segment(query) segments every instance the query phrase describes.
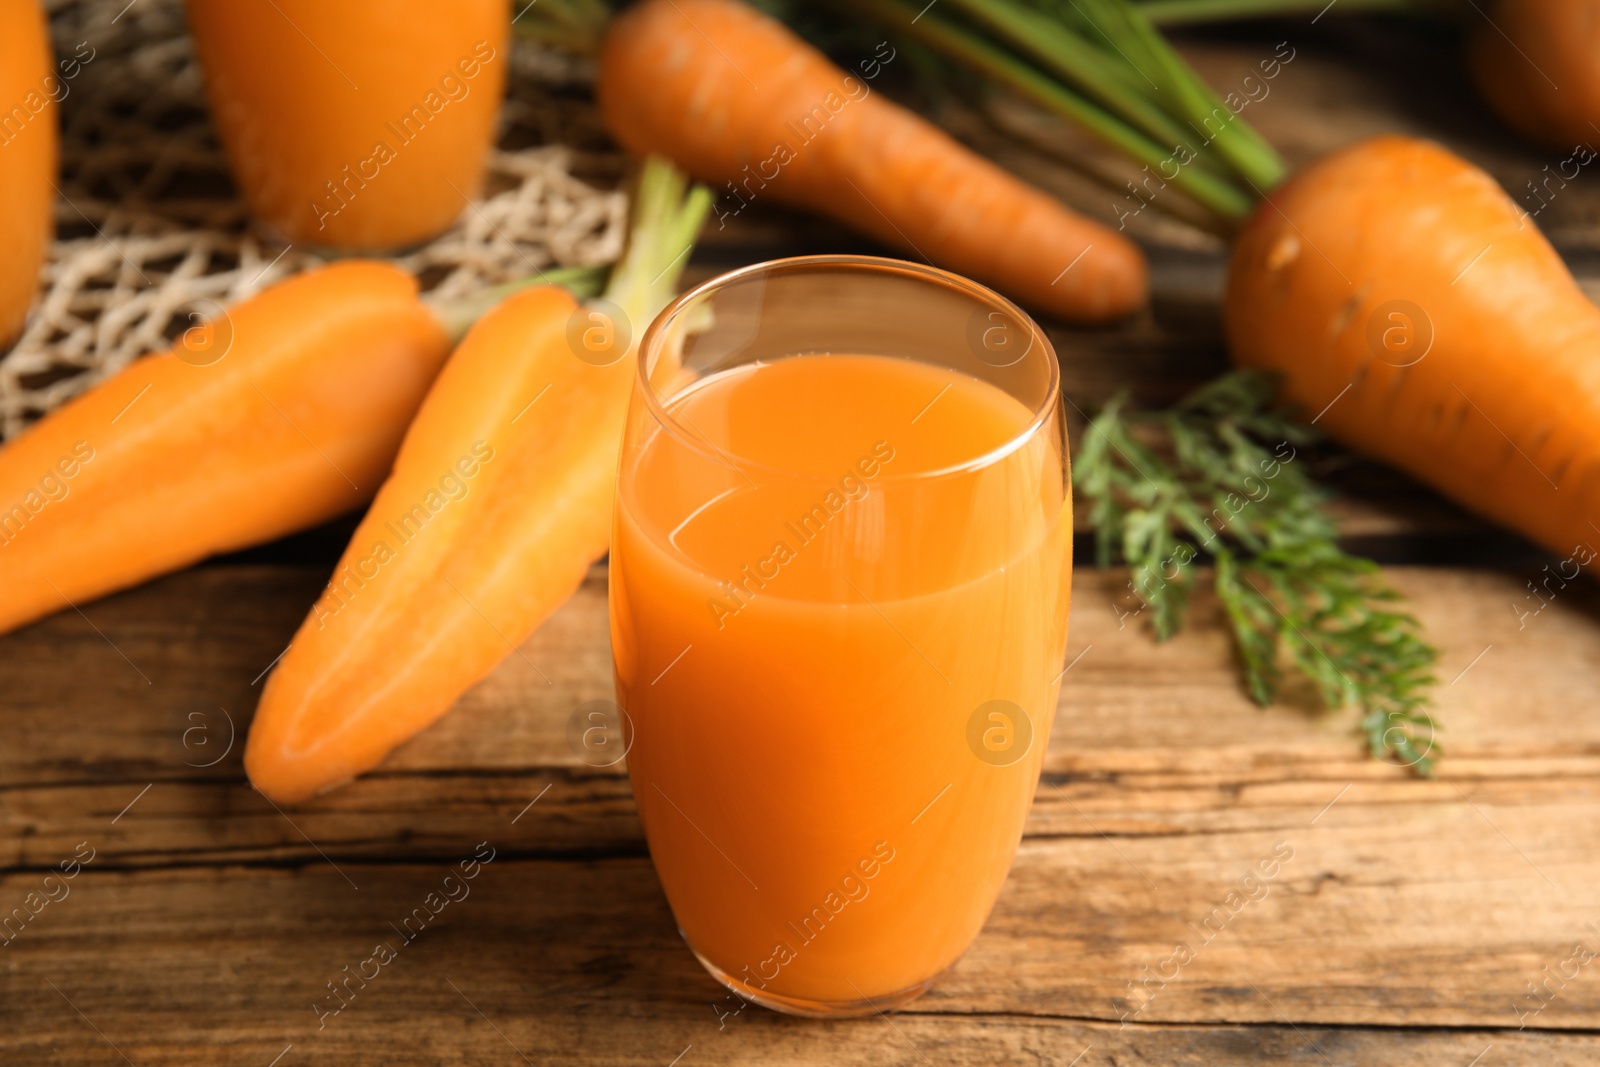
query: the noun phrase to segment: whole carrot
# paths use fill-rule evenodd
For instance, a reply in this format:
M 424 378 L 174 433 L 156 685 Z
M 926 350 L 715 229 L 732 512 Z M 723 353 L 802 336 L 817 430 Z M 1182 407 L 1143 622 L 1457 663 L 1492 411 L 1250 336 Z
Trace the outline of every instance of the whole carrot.
M 667 302 L 711 198 L 703 188 L 684 196 L 683 177 L 659 160 L 646 164 L 635 196 L 630 245 L 605 294 L 611 304 L 582 309 L 566 289 L 546 285 L 512 296 L 478 321 L 453 354 L 411 425 L 393 467 L 321 596 L 267 682 L 251 728 L 244 763 L 255 787 L 279 803 L 297 802 L 363 772 L 448 710 L 457 697 L 526 639 L 580 584 L 588 565 L 607 551 L 622 429 L 636 367 L 628 344 Z
M 1235 361 L 1282 374 L 1285 394 L 1342 441 L 1414 474 L 1466 506 L 1567 557 L 1577 550 L 1585 563 L 1600 540 L 1600 310 L 1585 297 L 1550 244 L 1488 175 L 1432 142 L 1383 136 L 1326 156 L 1274 192 L 1237 238 L 1230 266 L 1224 318 Z
M 254 214 L 294 242 L 361 250 L 392 248 L 421 241 L 449 227 L 479 185 L 507 75 L 510 5 L 504 0 L 457 0 L 448 5 L 412 0 L 187 0 L 188 20 L 201 63 L 212 114 L 234 175 Z
M 53 232 L 54 178 L 58 154 L 57 99 L 64 91 L 54 69 L 45 16 L 37 0 L 0 0 L 0 348 L 9 343 L 20 329 L 39 283 L 39 271 L 46 246 Z
M 415 279 L 397 267 L 375 262 L 349 261 L 292 278 L 243 302 L 209 325 L 192 329 L 167 353 L 142 359 L 50 415 L 0 451 L 0 632 L 215 554 L 275 538 L 336 516 L 370 498 L 386 473 L 407 424 L 450 349 L 446 329 L 419 299 Z
M 1146 296 L 1146 265 L 1136 246 L 964 148 L 931 124 L 871 91 L 867 80 L 840 70 L 785 27 L 737 0 L 645 0 L 614 19 L 601 47 L 598 93 L 602 116 L 612 134 L 634 154 L 661 153 L 724 192 L 729 207 L 767 198 L 829 214 L 890 244 L 996 286 L 1030 305 L 1070 320 L 1103 323 L 1138 308 Z

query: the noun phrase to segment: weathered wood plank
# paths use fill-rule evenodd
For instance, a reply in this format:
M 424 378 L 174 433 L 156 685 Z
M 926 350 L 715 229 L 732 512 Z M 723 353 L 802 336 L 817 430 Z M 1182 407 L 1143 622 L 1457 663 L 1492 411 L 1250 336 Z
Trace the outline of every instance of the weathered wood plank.
M 249 684 L 280 651 L 318 580 L 310 568 L 216 567 L 191 571 L 49 620 L 0 640 L 0 791 L 9 832 L 6 865 L 34 865 L 89 822 L 115 814 L 148 784 L 152 789 L 120 824 L 114 852 L 130 861 L 282 859 L 307 847 L 276 811 L 242 785 L 242 737 L 258 688 Z M 1154 645 L 1118 594 L 1119 574 L 1078 570 L 1069 673 L 1046 767 L 1048 779 L 1085 811 L 1111 813 L 1121 833 L 1169 833 L 1181 828 L 1250 828 L 1251 811 L 1319 804 L 1325 782 L 1355 782 L 1353 800 L 1370 790 L 1377 803 L 1460 804 L 1451 786 L 1417 781 L 1365 760 L 1352 733 L 1353 713 L 1322 714 L 1293 706 L 1261 711 L 1242 696 L 1213 600 L 1200 596 L 1191 628 L 1168 645 Z M 570 834 L 545 832 L 517 843 L 519 848 L 637 848 L 638 835 L 619 767 L 590 767 L 567 743 L 566 720 L 579 704 L 611 695 L 602 570 L 598 568 L 573 600 L 440 723 L 398 751 L 374 775 L 298 809 L 296 821 L 352 856 L 395 847 L 430 854 L 426 829 L 412 824 L 424 813 L 516 809 L 551 784 L 543 804 L 570 811 Z M 1397 568 L 1391 571 L 1442 652 L 1438 715 L 1447 727 L 1446 779 L 1479 782 L 1509 798 L 1558 801 L 1593 778 L 1600 763 L 1600 718 L 1583 712 L 1600 704 L 1600 592 L 1573 584 L 1537 615 L 1516 614 L 1540 602 L 1518 586 L 1530 576 Z M 1033 820 L 1036 833 L 1063 833 L 1057 789 L 1045 789 Z
M 1440 709 L 1451 749 L 1440 781 L 1420 781 L 1361 758 L 1346 715 L 1257 709 L 1239 694 L 1215 611 L 1202 597 L 1192 631 L 1159 648 L 1111 607 L 1119 576 L 1078 572 L 1071 670 L 1025 847 L 994 919 L 963 967 L 924 1003 L 928 1011 L 1041 1014 L 1112 1022 L 1144 1001 L 1126 984 L 1159 967 L 1278 841 L 1295 851 L 1263 899 L 1245 909 L 1137 1014 L 1140 1022 L 1276 1024 L 1278 1009 L 1298 1023 L 1513 1027 L 1522 984 L 1557 966 L 1599 913 L 1590 887 L 1600 883 L 1600 716 L 1600 634 L 1594 590 L 1572 585 L 1539 614 L 1520 618 L 1509 608 L 1523 576 L 1401 569 L 1392 572 L 1443 651 Z M 66 614 L 0 641 L 6 861 L 13 869 L 0 888 L 17 898 L 84 840 L 98 851 L 87 888 L 106 878 L 105 922 L 152 925 L 151 937 L 189 939 L 199 903 L 150 917 L 137 902 L 148 884 L 187 886 L 226 877 L 229 899 L 293 877 L 383 884 L 408 878 L 406 859 L 448 861 L 487 836 L 509 857 L 572 857 L 581 863 L 527 865 L 559 881 L 578 871 L 626 871 L 634 895 L 655 893 L 629 793 L 619 770 L 590 768 L 566 745 L 564 721 L 573 706 L 609 693 L 601 572 L 554 620 L 436 727 L 395 754 L 380 773 L 288 813 L 277 812 L 242 783 L 236 748 L 212 768 L 184 767 L 211 755 L 183 745 L 183 701 L 231 691 L 242 728 L 253 675 L 279 648 L 316 576 L 307 568 L 217 567 L 192 571 L 88 608 L 91 621 Z M 1539 1027 L 1600 1028 L 1600 985 L 1573 981 L 1538 1019 Z M 594 909 L 632 907 L 591 885 Z M 203 865 L 244 861 L 252 867 L 208 874 Z M 120 866 L 175 867 L 136 874 L 113 873 Z
M 281 1063 L 464 1063 L 499 1062 L 665 1064 L 691 1047 L 681 1062 L 1212 1064 L 1244 1062 L 1466 1064 L 1492 1044 L 1497 1062 L 1581 1063 L 1594 1056 L 1594 1036 L 1543 1030 L 1592 1023 L 1596 1000 L 1579 981 L 1520 1033 L 1509 1010 L 1522 967 L 1488 977 L 1500 1002 L 1471 986 L 1483 976 L 1427 969 L 1459 962 L 1460 953 L 1417 946 L 1396 974 L 1430 1004 L 1404 1013 L 1383 1002 L 1388 991 L 1359 983 L 1337 938 L 1308 943 L 1294 923 L 1296 909 L 1330 894 L 1377 895 L 1384 890 L 1318 878 L 1309 841 L 1254 913 L 1242 915 L 1128 1026 L 1119 1022 L 1109 996 L 1166 944 L 1128 933 L 1106 915 L 1117 894 L 1055 846 L 1033 845 L 975 950 L 927 998 L 896 1018 L 818 1025 L 751 1009 L 718 1023 L 733 1007 L 682 946 L 646 860 L 546 864 L 497 857 L 437 919 L 408 942 L 392 928 L 442 882 L 444 867 L 344 867 L 358 889 L 325 864 L 292 871 L 197 869 L 136 874 L 87 870 L 9 946 L 1 984 L 0 1054 L 12 1063 L 134 1064 L 267 1063 L 291 1046 Z M 342 1010 L 327 985 L 362 967 L 382 941 L 395 957 L 347 989 Z M 1406 1030 L 1328 1028 L 1317 1019 L 1360 1012 L 1402 1022 Z M 1248 1026 L 1151 1022 L 1182 1017 L 1250 1020 Z M 1531 943 L 1526 966 L 1534 968 L 1562 949 Z M 1423 1031 L 1430 1022 L 1466 1018 L 1468 1032 Z M 32 875 L 0 882 L 8 899 L 38 881 Z M 1172 900 L 1174 928 L 1193 900 Z M 490 839 L 506 824 L 500 820 L 480 829 Z

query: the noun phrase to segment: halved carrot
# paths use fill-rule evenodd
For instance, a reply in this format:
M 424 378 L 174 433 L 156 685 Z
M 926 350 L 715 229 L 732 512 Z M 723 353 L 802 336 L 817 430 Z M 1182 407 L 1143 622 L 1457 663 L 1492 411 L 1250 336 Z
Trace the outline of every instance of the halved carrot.
M 1600 311 L 1580 290 L 1561 259 L 1524 213 L 1487 174 L 1432 142 L 1392 136 L 1364 142 L 1322 158 L 1275 191 L 1240 234 L 1233 251 L 1225 309 L 1226 328 L 1236 362 L 1281 373 L 1286 396 L 1342 441 L 1405 469 L 1468 507 L 1517 530 L 1565 557 L 1581 546 L 1600 546 Z
M 0 0 L 0 348 L 9 343 L 20 330 L 39 283 L 40 266 L 53 229 L 54 180 L 58 155 L 57 100 L 64 90 L 54 68 L 45 15 L 37 0 Z
M 266 684 L 249 736 L 244 762 L 254 786 L 279 803 L 297 802 L 375 766 L 389 750 L 427 726 L 519 644 L 578 587 L 588 566 L 607 550 L 619 448 L 635 367 L 630 348 L 616 347 L 597 360 L 582 343 L 585 331 L 597 331 L 602 350 L 635 339 L 668 298 L 711 199 L 703 188 L 684 196 L 682 176 L 653 160 L 640 177 L 629 248 L 605 295 L 627 316 L 620 330 L 603 309 L 583 309 L 564 288 L 540 287 L 511 297 L 480 319 L 457 348 L 416 416 L 393 467 L 324 591 Z
M 871 90 L 865 80 L 842 71 L 779 23 L 737 0 L 644 0 L 615 18 L 602 44 L 597 92 L 609 132 L 634 154 L 661 153 L 729 195 L 728 206 L 769 198 L 833 216 L 887 243 L 998 287 L 1025 303 L 1070 320 L 1099 323 L 1128 314 L 1146 298 L 1146 263 L 1135 245 L 1114 231 L 1083 217 L 960 145 L 936 127 Z
M 0 454 L 0 632 L 214 554 L 277 538 L 348 511 L 372 496 L 386 473 L 408 422 L 450 349 L 446 329 L 418 297 L 416 281 L 399 267 L 375 262 L 349 261 L 291 278 L 241 303 L 210 324 L 192 329 L 167 353 L 140 360 L 34 425 Z

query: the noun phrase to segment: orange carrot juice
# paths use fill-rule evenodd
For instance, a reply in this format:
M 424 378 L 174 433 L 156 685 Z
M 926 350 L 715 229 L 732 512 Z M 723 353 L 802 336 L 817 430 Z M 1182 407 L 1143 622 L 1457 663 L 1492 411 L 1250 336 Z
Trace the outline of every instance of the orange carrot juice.
M 512 14 L 504 0 L 457 0 L 447 5 L 420 0 L 186 0 L 186 13 L 211 112 L 234 178 L 253 213 L 290 242 L 347 250 L 394 249 L 428 239 L 448 228 L 479 190 L 511 61 L 509 39 Z
M 983 924 L 1012 861 L 1039 772 L 1057 696 L 1068 614 L 1071 524 L 1058 413 L 1032 411 L 1001 388 L 945 366 L 888 356 L 802 355 L 745 364 L 708 375 L 666 401 L 658 421 L 632 427 L 623 453 L 612 555 L 612 633 L 620 703 L 631 721 L 630 775 L 655 864 L 682 933 L 714 974 L 754 1000 L 791 1010 L 818 1012 L 904 1000 L 957 960 Z

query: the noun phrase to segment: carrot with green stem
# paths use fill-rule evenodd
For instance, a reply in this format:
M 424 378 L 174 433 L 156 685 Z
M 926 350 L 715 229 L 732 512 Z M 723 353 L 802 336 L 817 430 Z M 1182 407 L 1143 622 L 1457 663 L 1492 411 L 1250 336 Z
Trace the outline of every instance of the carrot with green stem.
M 1564 559 L 1560 580 L 1567 581 L 1600 555 L 1600 315 L 1528 215 L 1484 172 L 1435 143 L 1393 135 L 1362 142 L 1318 160 L 1264 195 L 1233 244 L 1224 309 L 1225 328 L 1235 363 L 1275 374 L 1282 396 L 1338 440 L 1403 469 L 1469 508 L 1519 531 Z M 1418 709 L 1416 683 L 1427 662 L 1416 648 L 1374 644 L 1363 663 L 1402 662 L 1411 681 L 1389 693 L 1402 719 Z M 1162 515 L 1172 499 L 1130 480 L 1105 496 L 1117 506 Z M 1529 3 L 1517 15 L 1528 22 L 1574 15 L 1580 5 Z M 1282 609 L 1284 592 L 1300 583 L 1268 580 L 1276 599 L 1236 613 L 1238 619 Z M 1575 21 L 1554 34 L 1574 44 L 1584 39 Z M 1121 0 L 1093 0 L 1093 5 L 1120 3 L 1129 25 L 1141 16 Z M 1131 53 L 1139 46 L 1134 35 L 1118 35 L 1117 45 Z M 1269 544 L 1259 560 L 1290 559 Z M 1348 617 L 1324 623 L 1347 636 Z M 1574 81 L 1571 99 L 1581 104 L 1583 82 Z M 1377 745 L 1390 727 L 1379 714 Z M 1342 601 L 1329 584 L 1324 604 Z M 1180 443 L 1193 455 L 1192 435 Z M 1122 514 L 1107 504 L 1108 521 Z
M 1098 104 L 1119 113 L 1157 143 L 1170 144 L 1192 136 L 1175 117 L 1137 91 L 1139 74 L 1130 64 L 1097 48 L 1094 43 L 1069 30 L 1051 15 L 1016 0 L 949 0 L 950 6 L 1021 50 L 1050 72 L 1060 76 L 1092 98 Z M 876 10 L 890 12 L 896 10 L 892 0 L 873 4 Z M 941 13 L 930 26 L 940 26 L 943 17 Z
M 566 290 L 545 286 L 510 297 L 477 322 L 446 365 L 407 433 L 396 462 L 325 589 L 267 682 L 249 736 L 244 761 L 254 787 L 279 803 L 297 802 L 360 774 L 447 711 L 457 697 L 515 649 L 578 587 L 588 566 L 608 549 L 618 453 L 634 373 L 633 342 L 674 293 L 677 278 L 711 201 L 704 187 L 685 193 L 683 177 L 662 161 L 647 161 L 637 184 L 629 245 L 599 304 L 581 305 Z
M 419 297 L 416 281 L 398 266 L 354 259 L 290 278 L 188 330 L 169 352 L 141 359 L 41 420 L 0 452 L 0 632 L 223 552 L 262 543 L 333 518 L 369 500 L 388 470 L 406 427 L 449 351 L 454 333 L 478 307 L 433 309 Z
M 964 16 L 909 10 L 898 0 L 858 0 L 895 30 L 917 37 L 949 58 L 1039 100 L 1087 104 L 1062 78 L 1085 44 L 1102 49 L 1095 70 L 1127 68 L 1092 88 L 1103 107 L 1089 128 L 1137 146 L 1137 114 L 1117 96 L 1131 93 L 1196 130 L 1212 166 L 1190 174 L 1226 176 L 1245 208 L 1197 197 L 1228 223 L 1248 216 L 1230 264 L 1226 322 L 1236 362 L 1278 372 L 1284 393 L 1342 439 L 1391 459 L 1474 506 L 1530 529 L 1542 521 L 1517 516 L 1541 491 L 1514 482 L 1504 458 L 1520 450 L 1555 461 L 1572 458 L 1569 420 L 1552 415 L 1547 394 L 1511 414 L 1530 387 L 1503 375 L 1510 361 L 1532 364 L 1538 314 L 1579 328 L 1549 385 L 1579 394 L 1596 392 L 1574 370 L 1591 341 L 1591 309 L 1531 225 L 1518 232 L 1516 212 L 1486 177 L 1437 148 L 1394 139 L 1341 152 L 1271 192 L 1284 169 L 1272 149 L 1202 82 L 1127 0 L 1000 0 L 951 0 Z M 1371 564 L 1340 551 L 1333 523 L 1295 454 L 1309 439 L 1269 408 L 1272 379 L 1242 374 L 1220 380 L 1167 413 L 1129 415 L 1117 401 L 1093 419 L 1075 460 L 1075 482 L 1098 529 L 1103 561 L 1119 558 L 1131 566 L 1129 588 L 1162 638 L 1177 629 L 1202 556 L 1231 628 L 1251 697 L 1270 702 L 1285 658 L 1313 681 L 1329 706 L 1356 704 L 1369 748 L 1429 774 L 1438 751 L 1426 696 L 1435 657 Z M 1459 324 L 1437 330 L 1423 375 L 1374 365 L 1383 355 L 1409 362 L 1411 349 L 1384 350 L 1406 332 L 1387 317 L 1408 298 Z M 1496 389 L 1514 441 L 1496 453 L 1477 426 L 1464 427 L 1457 386 Z M 1499 291 L 1494 300 L 1450 286 L 1470 260 L 1459 252 L 1508 242 L 1507 270 L 1477 283 Z M 1058 33 L 1034 33 L 1012 15 L 1023 9 L 1055 16 Z M 1550 545 L 1573 530 L 1571 513 L 1542 532 Z M 1074 48 L 1056 47 L 1061 34 L 1076 36 Z M 1153 75 L 1142 88 L 1129 69 Z M 1527 314 L 1510 310 L 1526 296 Z
M 776 21 L 735 0 L 644 0 L 615 18 L 601 45 L 598 96 L 603 118 L 614 137 L 635 154 L 661 153 L 703 180 L 734 190 L 740 199 L 763 198 L 820 211 L 906 251 L 987 282 L 1037 308 L 1076 322 L 1104 322 L 1126 315 L 1144 302 L 1147 269 L 1136 246 L 1109 228 L 1084 218 L 961 146 L 929 123 L 872 92 L 867 82 L 838 68 Z
M 917 12 L 898 0 L 855 0 L 855 5 L 887 24 L 1056 114 L 1084 127 L 1114 148 L 1141 163 L 1161 186 L 1169 181 L 1227 225 L 1248 216 L 1253 200 L 1240 184 L 1205 167 L 1188 167 L 1188 159 L 1176 144 L 1168 146 L 1147 136 L 1138 123 L 1122 117 L 1132 109 L 1121 106 L 1110 112 L 1058 82 L 1046 72 L 1007 52 L 1004 46 L 963 30 L 959 24 L 930 12 L 917 19 Z M 1101 81 L 1096 91 L 1121 96 L 1131 95 L 1126 86 L 1113 87 Z M 1070 54 L 1058 54 L 1053 62 L 1063 68 L 1075 62 Z M 1041 48 L 1048 47 L 1048 41 L 1034 43 Z
M 1285 396 L 1302 404 L 1340 439 L 1401 466 L 1474 510 L 1500 520 L 1564 556 L 1600 528 L 1600 437 L 1589 432 L 1600 420 L 1600 315 L 1528 217 L 1484 173 L 1438 146 L 1408 138 L 1379 138 L 1333 154 L 1277 187 L 1283 168 L 1269 148 L 1230 112 L 1221 125 L 1237 133 L 1233 149 L 1218 155 L 1264 204 L 1252 209 L 1231 260 L 1225 322 L 1236 362 L 1282 374 Z M 1138 5 L 1119 0 L 950 0 L 968 22 L 894 0 L 857 0 L 864 10 L 976 71 L 1060 107 L 1138 158 L 1141 116 L 1150 104 L 1193 125 L 1217 99 L 1149 25 L 1148 12 L 1171 18 L 1190 8 L 1215 15 L 1294 7 L 1294 0 L 1186 0 Z M 1553 31 L 1556 9 L 1573 19 L 1587 5 L 1529 3 L 1518 17 L 1574 44 L 1587 40 L 1575 22 Z M 1142 88 L 1116 61 L 1135 69 L 1158 62 L 1163 81 L 1183 89 Z M 1095 111 L 1054 78 L 1063 71 L 1106 106 Z M 1084 46 L 1099 41 L 1106 51 L 1088 62 Z
M 1111 0 L 1064 0 L 1033 5 L 1023 0 L 949 0 L 952 7 L 1035 61 L 1046 71 L 1059 75 L 1091 95 L 1099 104 L 1125 117 L 1170 152 L 1187 145 L 1196 164 L 1226 178 L 1237 173 L 1248 189 L 1274 186 L 1284 175 L 1284 165 L 1261 137 L 1246 124 L 1236 122 L 1222 99 L 1193 74 L 1148 22 Z M 879 7 L 892 3 L 904 7 L 903 0 L 870 0 Z

